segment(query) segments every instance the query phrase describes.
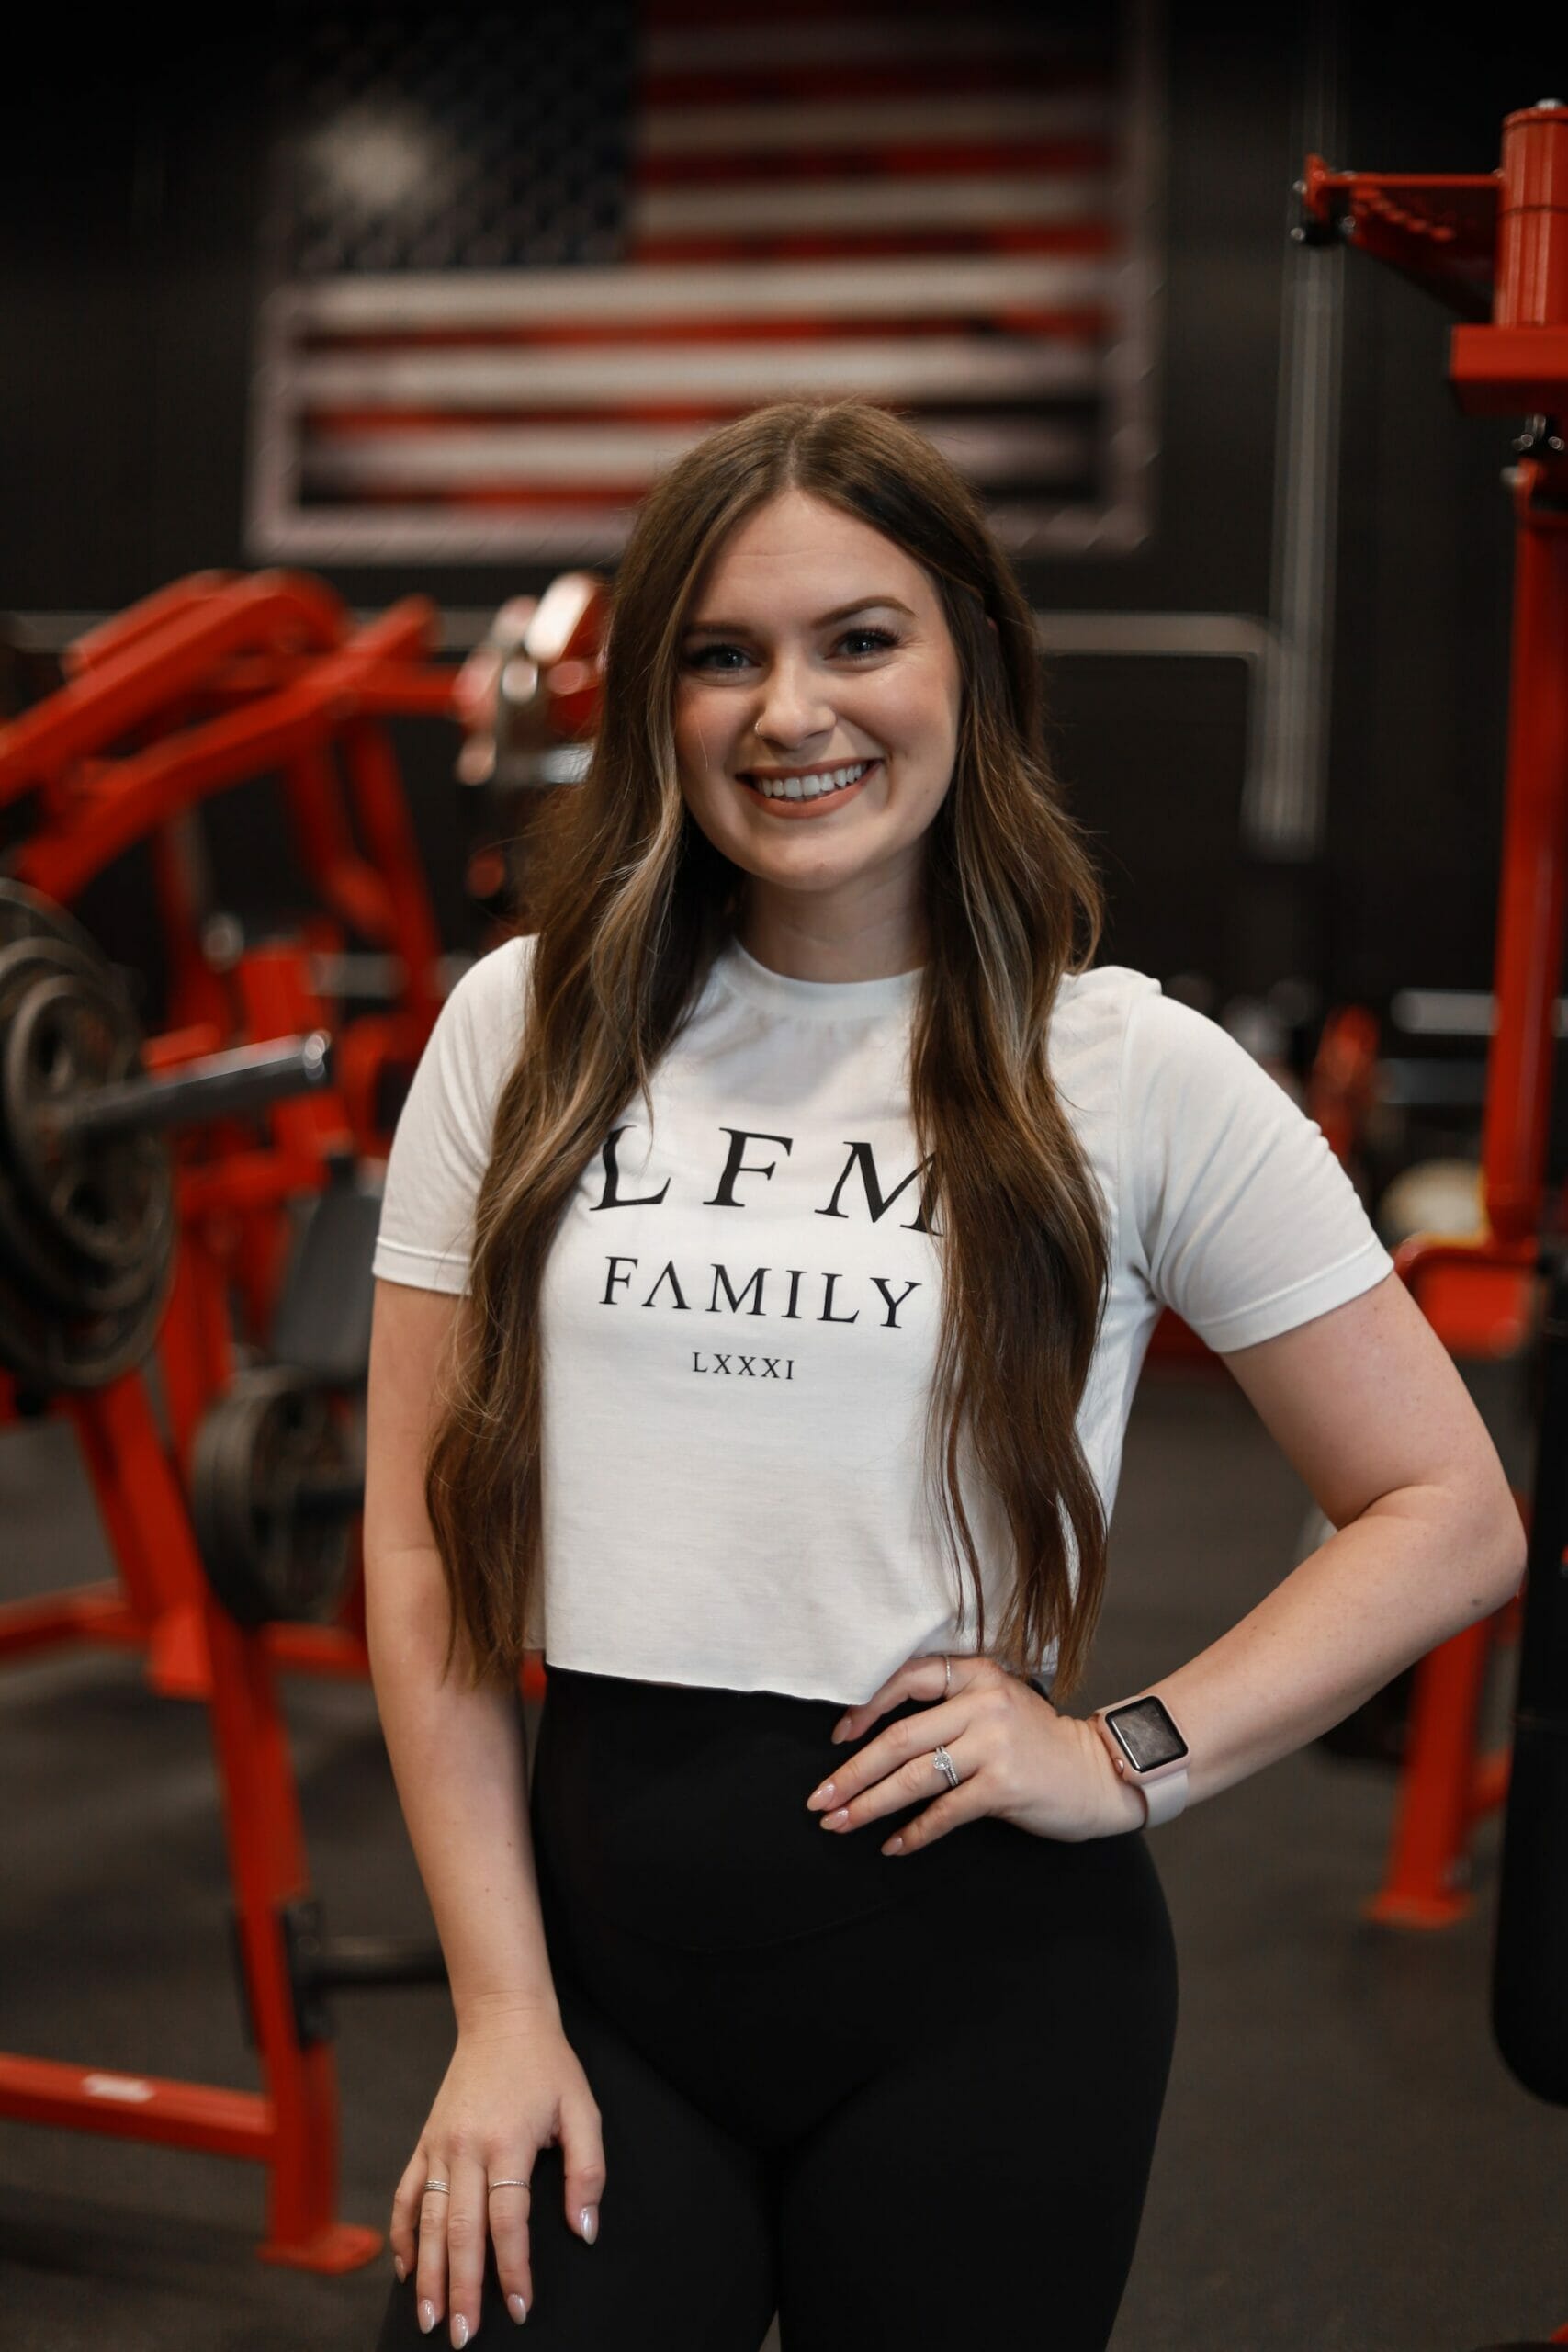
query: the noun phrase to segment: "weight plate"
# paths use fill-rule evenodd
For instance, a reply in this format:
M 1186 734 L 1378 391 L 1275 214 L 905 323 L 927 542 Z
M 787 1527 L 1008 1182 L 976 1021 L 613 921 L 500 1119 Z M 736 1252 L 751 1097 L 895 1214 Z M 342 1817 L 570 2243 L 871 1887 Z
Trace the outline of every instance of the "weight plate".
M 221 1458 L 226 1440 L 233 1422 L 236 1391 L 232 1390 L 209 1407 L 197 1428 L 191 1450 L 188 1473 L 190 1511 L 194 1534 L 209 1577 L 231 1613 L 247 1623 L 220 1582 L 226 1536 L 216 1517 L 228 1487 L 222 1473 Z
M 175 1216 L 172 1173 L 136 1155 L 119 1161 L 107 1150 L 51 1158 L 32 1115 L 41 1092 L 68 1096 L 73 1085 L 61 1054 L 81 1059 L 85 1084 L 125 1074 L 139 1064 L 140 1034 L 130 1002 L 92 939 L 66 911 L 14 880 L 0 880 L 0 1363 L 23 1384 L 45 1393 L 95 1390 L 123 1375 L 145 1357 L 156 1335 L 172 1282 Z M 19 1020 L 24 1035 L 11 1054 Z
M 90 935 L 65 909 L 29 888 L 7 877 L 0 877 L 0 948 L 25 938 L 48 938 L 75 948 L 85 963 L 101 968 L 105 959 Z
M 192 1519 L 203 1563 L 217 1596 L 240 1623 L 254 1628 L 269 1621 L 269 1600 L 256 1574 L 250 1537 L 247 1504 L 251 1469 L 269 1398 L 269 1374 L 246 1374 L 208 1410 L 199 1427 L 192 1454 L 190 1478 Z
M 28 986 L 9 1022 L 0 1028 L 0 1131 L 20 1190 L 60 1248 L 95 1271 L 118 1272 L 146 1265 L 167 1222 L 167 1198 L 173 1188 L 172 1159 L 163 1137 L 148 1132 L 79 1141 L 51 1129 L 50 1117 L 86 1092 L 141 1072 L 140 1039 L 124 1004 L 76 975 L 63 974 Z
M 214 1515 L 220 1558 L 230 1589 L 248 1594 L 243 1622 L 260 1624 L 275 1614 L 276 1598 L 265 1587 L 253 1541 L 250 1505 L 250 1487 L 276 1384 L 270 1374 L 255 1374 L 235 1396 L 229 1412 L 219 1459 L 221 1482 Z
M 142 1362 L 153 1344 L 167 1302 L 174 1269 L 170 1259 L 157 1285 L 128 1306 L 107 1313 L 65 1315 L 56 1308 L 43 1307 L 6 1282 L 6 1269 L 0 1266 L 0 1363 L 25 1386 L 44 1394 L 92 1392 L 111 1384 Z
M 0 1055 L 0 1269 L 36 1306 L 70 1317 L 93 1318 L 139 1312 L 145 1300 L 163 1286 L 163 1260 L 173 1245 L 175 1216 L 172 1168 L 150 1178 L 134 1227 L 138 1247 L 117 1267 L 112 1248 L 85 1255 L 67 1226 L 53 1216 L 37 1197 L 49 1179 L 34 1136 L 30 1083 L 22 1068 L 5 1074 L 11 1058 L 8 1050 Z M 85 964 L 75 942 L 34 934 L 0 948 L 0 1035 L 8 1049 L 12 1034 L 39 993 L 57 986 L 91 992 L 104 1013 L 107 1035 L 119 1040 L 105 1056 L 110 1068 L 127 1053 L 139 1053 L 138 1034 L 128 1004 L 114 991 L 104 963 Z M 125 1184 L 107 1150 L 96 1155 L 111 1188 Z
M 191 1515 L 208 1575 L 217 1596 L 240 1623 L 253 1628 L 275 1621 L 321 1622 L 335 1613 L 354 1563 L 350 1532 L 358 1508 L 353 1436 L 334 1410 L 333 1398 L 287 1368 L 269 1367 L 244 1374 L 202 1419 L 191 1460 Z
M 301 1385 L 268 1415 L 252 1487 L 249 1517 L 267 1589 L 276 1597 L 279 1615 L 314 1622 L 330 1613 L 341 1597 L 350 1564 L 350 1530 L 355 1505 L 323 1513 L 308 1506 L 312 1484 L 342 1483 L 349 1462 L 344 1429 L 333 1414 L 332 1399 L 319 1388 Z

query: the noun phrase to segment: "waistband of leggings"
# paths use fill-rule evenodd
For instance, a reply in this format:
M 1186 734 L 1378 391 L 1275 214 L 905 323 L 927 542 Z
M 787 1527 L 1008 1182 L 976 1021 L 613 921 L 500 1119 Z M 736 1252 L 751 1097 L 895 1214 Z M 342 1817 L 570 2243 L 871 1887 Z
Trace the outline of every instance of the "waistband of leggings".
M 559 1713 L 660 1714 L 673 1722 L 689 1721 L 695 1726 L 748 1725 L 797 1729 L 804 1739 L 823 1739 L 852 1702 L 759 1690 L 739 1690 L 724 1686 L 664 1682 L 571 1668 L 546 1662 L 546 1699 Z

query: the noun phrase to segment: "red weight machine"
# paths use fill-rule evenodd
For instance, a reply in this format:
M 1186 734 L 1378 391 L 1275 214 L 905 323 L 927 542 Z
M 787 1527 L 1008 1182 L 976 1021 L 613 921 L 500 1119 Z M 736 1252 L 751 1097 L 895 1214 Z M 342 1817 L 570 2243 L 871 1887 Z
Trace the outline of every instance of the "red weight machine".
M 1557 422 L 1568 409 L 1568 109 L 1546 104 L 1506 118 L 1500 169 L 1485 175 L 1337 173 L 1312 154 L 1300 185 L 1303 242 L 1342 241 L 1416 280 L 1461 316 L 1450 337 L 1449 378 L 1465 413 L 1529 416 L 1505 479 L 1513 503 L 1516 561 L 1506 809 L 1495 953 L 1495 1023 L 1489 1055 L 1483 1147 L 1488 1234 L 1472 1243 L 1416 1236 L 1396 1251 L 1397 1271 L 1455 1353 L 1511 1353 L 1538 1325 L 1540 1238 L 1562 1231 L 1563 1204 L 1545 1189 L 1556 998 L 1562 966 L 1568 794 L 1568 461 Z M 1508 1756 L 1478 1751 L 1481 1705 L 1491 1652 L 1518 1631 L 1517 1603 L 1438 1649 L 1418 1667 L 1387 1877 L 1369 1913 L 1389 1925 L 1439 1927 L 1463 1914 L 1472 1829 L 1507 1792 Z
M 439 939 L 385 721 L 396 716 L 451 717 L 454 671 L 430 661 L 435 612 L 425 598 L 409 598 L 360 628 L 321 582 L 287 572 L 209 573 L 175 582 L 66 648 L 64 685 L 0 732 L 0 810 L 32 797 L 28 832 L 8 861 L 15 877 L 64 905 L 131 845 L 150 844 L 170 963 L 169 1026 L 207 1025 L 228 1036 L 241 1017 L 232 991 L 204 954 L 203 861 L 192 815 L 209 796 L 276 770 L 302 876 L 326 913 L 311 926 L 311 944 L 331 949 L 349 932 L 394 960 L 394 1011 L 349 1024 L 338 1036 L 338 1081 L 361 1150 L 385 1149 L 375 1114 L 375 1080 L 383 1062 L 414 1062 L 440 1006 Z
M 270 2188 L 263 2258 L 333 2271 L 369 2260 L 381 2233 L 338 2221 L 336 2075 L 321 1994 L 335 1984 L 440 1980 L 439 1954 L 332 1941 L 311 1894 L 294 1780 L 274 1680 L 278 1668 L 362 1676 L 368 1671 L 357 1582 L 335 1623 L 243 1623 L 217 1600 L 192 1521 L 192 1461 L 206 1416 L 234 1390 L 238 1350 L 265 1350 L 299 1204 L 324 1193 L 345 1166 L 386 1154 L 377 1095 L 383 1069 L 416 1061 L 441 1002 L 437 934 L 385 721 L 400 715 L 468 720 L 453 670 L 432 662 L 433 608 L 413 598 L 358 628 L 321 583 L 292 574 L 204 574 L 175 583 L 66 649 L 63 684 L 0 732 L 0 803 L 19 836 L 7 865 L 40 899 L 12 892 L 12 920 L 60 933 L 79 977 L 93 953 L 62 908 L 130 847 L 149 844 L 168 956 L 167 1031 L 134 1044 L 136 1070 L 168 1080 L 209 1057 L 333 1031 L 332 1081 L 271 1102 L 265 1118 L 194 1114 L 175 1149 L 175 1230 L 154 1309 L 164 1417 L 144 1379 L 138 1334 L 41 1379 L 0 1372 L 0 1426 L 48 1413 L 69 1419 L 118 1569 L 118 1580 L 0 1606 L 0 1661 L 88 1642 L 141 1647 L 153 1690 L 208 1702 L 227 1837 L 244 2001 L 265 2084 L 259 2094 L 0 2052 L 0 2115 L 247 2158 L 265 2165 Z M 212 956 L 198 808 L 210 795 L 276 772 L 303 884 L 321 909 L 292 938 Z M 534 676 L 546 682 L 534 731 L 580 720 L 598 638 L 557 595 Z M 387 956 L 393 977 L 391 1009 L 346 1022 L 317 980 L 351 937 Z M 0 1298 L 21 1272 L 0 1249 Z M 530 1658 L 522 1689 L 536 1698 L 543 1678 Z
M 335 1160 L 386 1155 L 376 1100 L 382 1070 L 415 1063 L 442 1001 L 437 930 L 385 722 L 393 716 L 453 717 L 455 671 L 430 659 L 435 614 L 426 599 L 411 598 L 360 628 L 324 585 L 303 575 L 209 573 L 175 582 L 64 649 L 65 684 L 0 732 L 0 811 L 10 806 L 28 827 L 7 861 L 14 877 L 63 906 L 132 845 L 149 845 L 168 962 L 168 1033 L 147 1046 L 147 1064 L 160 1068 L 235 1046 L 328 1027 L 333 1035 L 333 1093 L 277 1105 L 265 1148 L 243 1125 L 213 1125 L 201 1159 L 181 1170 L 182 1250 L 158 1351 L 178 1455 L 185 1464 L 200 1418 L 233 1380 L 233 1315 L 246 1341 L 265 1346 L 290 1234 L 289 1206 L 323 1189 Z M 214 967 L 197 811 L 212 795 L 276 771 L 302 882 L 324 911 L 303 920 L 297 940 L 243 948 Z M 153 1687 L 189 1697 L 204 1694 L 207 1671 L 197 1633 L 203 1580 L 185 1576 L 179 1546 L 162 1553 L 141 1591 Z M 386 956 L 394 977 L 392 1010 L 345 1021 L 314 978 L 352 936 Z M 352 1619 L 347 1629 L 278 1624 L 266 1636 L 279 1657 L 299 1668 L 364 1673 L 364 1650 Z
M 230 1337 L 220 1269 L 203 1249 L 202 1230 L 227 1170 L 241 1191 L 278 1199 L 321 1181 L 322 1156 L 310 1146 L 346 1133 L 344 1114 L 324 1088 L 326 1038 L 320 1033 L 290 1040 L 272 1057 L 299 1063 L 296 1091 L 311 1086 L 315 1102 L 288 1102 L 274 1114 L 274 1138 L 225 1163 L 186 1149 L 173 1170 L 178 1215 L 164 1241 L 149 1222 L 150 1256 L 169 1252 L 146 1286 L 149 1313 L 162 1317 L 167 1361 L 186 1376 L 167 1384 L 168 1438 L 137 1359 L 151 1338 L 139 1317 L 98 1345 L 89 1318 L 83 1351 L 62 1361 L 45 1387 L 28 1371 L 0 1374 L 0 1425 L 57 1414 L 69 1419 L 118 1569 L 118 1581 L 7 1603 L 0 1611 L 0 1661 L 88 1644 L 142 1647 L 154 1688 L 208 1701 L 225 1826 L 244 2001 L 264 2080 L 260 2093 L 0 2052 L 0 2114 L 17 2120 L 248 2157 L 268 2166 L 269 2200 L 264 2258 L 335 2271 L 370 2259 L 380 2233 L 336 2220 L 337 2103 L 331 2038 L 312 2007 L 307 1962 L 317 1921 L 267 1636 L 331 1628 L 244 1630 L 215 1599 L 193 1535 L 186 1469 L 197 1412 L 227 1379 Z M 207 1082 L 247 1055 L 229 1053 L 193 1070 L 187 1032 L 140 1054 L 131 1072 L 138 1091 Z M 58 921 L 48 936 L 62 936 L 113 1012 L 116 992 L 93 972 L 90 946 Z M 6 1200 L 6 1250 L 17 1243 L 17 1200 Z M 43 900 L 18 910 L 41 928 L 51 921 Z M 22 1347 L 15 1329 L 0 1343 L 14 1362 Z M 318 1114 L 312 1137 L 300 1133 L 304 1111 Z M 126 1010 L 118 1044 L 135 1036 Z M 9 893 L 4 912 L 17 917 L 17 894 Z
M 1301 242 L 1342 240 L 1419 282 L 1461 315 L 1450 341 L 1449 379 L 1465 413 L 1528 417 L 1504 480 L 1512 498 L 1516 552 L 1506 788 L 1483 1152 L 1487 1234 L 1472 1244 L 1415 1236 L 1396 1252 L 1396 1269 L 1448 1344 L 1493 1330 L 1500 1351 L 1538 1331 L 1542 1362 L 1534 1495 L 1522 1510 L 1530 1537 L 1523 1600 L 1443 1645 L 1419 1666 L 1388 1875 L 1371 1916 L 1401 1926 L 1442 1926 L 1462 1909 L 1471 1830 L 1487 1809 L 1506 1804 L 1493 1980 L 1493 2025 L 1500 2052 L 1526 2088 L 1561 2106 L 1568 2098 L 1568 1599 L 1562 1573 L 1568 1544 L 1568 1237 L 1563 1199 L 1546 1182 L 1556 1022 L 1568 899 L 1568 108 L 1553 100 L 1508 115 L 1495 173 L 1444 175 L 1337 173 L 1311 154 L 1301 183 Z M 1479 1753 L 1480 1705 L 1491 1647 L 1517 1630 L 1519 1660 L 1512 1754 Z

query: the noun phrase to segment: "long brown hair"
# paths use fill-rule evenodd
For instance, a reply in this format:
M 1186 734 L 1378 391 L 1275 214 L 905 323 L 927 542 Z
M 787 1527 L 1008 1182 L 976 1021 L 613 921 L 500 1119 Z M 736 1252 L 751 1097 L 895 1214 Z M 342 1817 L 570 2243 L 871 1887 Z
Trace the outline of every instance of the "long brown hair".
M 937 589 L 964 682 L 954 775 L 926 836 L 923 907 L 929 948 L 911 1019 L 910 1110 L 940 1234 L 942 1306 L 923 1463 L 951 1561 L 961 1546 L 977 1611 L 976 1648 L 987 1647 L 981 1569 L 963 1490 L 966 1452 L 998 1499 L 1014 1544 L 1014 1577 L 994 1651 L 1023 1673 L 1056 1641 L 1058 1695 L 1080 1679 L 1103 1592 L 1107 1530 L 1075 1423 L 1108 1290 L 1110 1254 L 1103 1200 L 1048 1074 L 1045 1039 L 1059 980 L 1091 963 L 1105 920 L 1100 885 L 1078 829 L 1064 808 L 1045 751 L 1038 642 L 1027 600 L 964 480 L 922 435 L 881 407 L 852 401 L 773 403 L 710 434 L 663 474 L 640 508 L 615 583 L 598 732 L 586 780 L 558 796 L 534 902 L 538 920 L 517 1057 L 499 1096 L 491 1160 L 477 1200 L 470 1284 L 428 1468 L 427 1500 L 453 1602 L 448 1668 L 461 1627 L 474 1674 L 516 1675 L 529 1601 L 542 1578 L 540 1283 L 554 1234 L 575 1183 L 637 1091 L 652 1125 L 651 1078 L 735 926 L 746 876 L 708 842 L 687 810 L 678 780 L 672 718 L 681 636 L 705 570 L 741 519 L 794 487 L 873 526 L 923 567 Z

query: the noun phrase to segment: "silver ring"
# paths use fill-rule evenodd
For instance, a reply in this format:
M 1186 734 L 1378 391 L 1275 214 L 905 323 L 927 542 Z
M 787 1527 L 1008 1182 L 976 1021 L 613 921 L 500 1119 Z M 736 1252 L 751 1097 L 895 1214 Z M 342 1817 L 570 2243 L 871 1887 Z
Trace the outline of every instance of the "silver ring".
M 933 1752 L 933 1767 L 945 1775 L 951 1788 L 955 1789 L 960 1785 L 960 1779 L 955 1767 L 945 1747 L 940 1745 Z
M 951 1693 L 952 1671 L 951 1657 L 944 1653 L 943 1658 L 945 1673 L 944 1690 L 943 1694 L 944 1701 Z
M 449 2184 L 434 2179 L 427 2179 L 424 2185 L 424 2191 L 429 2192 L 450 2193 Z
M 503 2178 L 489 2182 L 487 2192 L 502 2187 L 516 2186 L 528 2188 L 532 2185 L 528 2179 Z

